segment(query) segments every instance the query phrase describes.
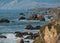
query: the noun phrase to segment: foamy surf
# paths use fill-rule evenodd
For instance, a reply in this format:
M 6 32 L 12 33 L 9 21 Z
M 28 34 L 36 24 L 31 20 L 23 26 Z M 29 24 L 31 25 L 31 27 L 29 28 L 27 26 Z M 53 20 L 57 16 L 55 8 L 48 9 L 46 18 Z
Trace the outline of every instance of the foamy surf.
M 0 43 L 16 43 L 18 38 L 14 36 L 16 35 L 12 33 L 7 33 L 3 34 L 5 33 L 1 34 L 7 37 L 8 38 L 0 38 Z
M 17 34 L 11 33 L 3 33 L 1 34 L 7 37 L 8 38 L 0 38 L 0 43 L 17 43 L 18 39 L 19 39 L 21 38 L 14 36 Z M 24 42 L 25 43 L 33 43 L 34 40 L 30 39 L 24 39 L 25 38 L 29 36 L 30 35 L 24 35 L 26 36 L 22 36 L 24 37 L 20 39 L 23 39 Z M 29 41 L 30 42 L 28 42 L 28 41 Z

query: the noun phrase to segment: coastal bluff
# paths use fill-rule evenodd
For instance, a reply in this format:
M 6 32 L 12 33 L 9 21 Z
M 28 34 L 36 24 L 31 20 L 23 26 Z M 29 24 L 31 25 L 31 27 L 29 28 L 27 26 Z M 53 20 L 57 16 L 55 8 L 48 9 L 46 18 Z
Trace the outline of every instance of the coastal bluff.
M 34 43 L 60 43 L 60 26 L 59 21 L 56 21 L 49 23 L 46 25 L 42 27 L 40 31 L 41 31 L 40 36 L 35 39 Z

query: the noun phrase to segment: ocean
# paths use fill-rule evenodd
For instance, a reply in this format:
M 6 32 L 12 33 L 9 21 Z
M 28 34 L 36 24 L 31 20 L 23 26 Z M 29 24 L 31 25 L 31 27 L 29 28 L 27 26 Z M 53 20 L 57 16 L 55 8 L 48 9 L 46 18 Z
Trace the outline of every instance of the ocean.
M 21 12 L 24 13 L 26 18 L 28 18 L 30 15 L 35 13 L 35 14 L 39 13 L 37 14 L 41 13 L 41 15 L 44 11 L 45 10 L 41 11 L 34 11 L 30 10 L 26 11 L 16 10 L 0 10 L 0 18 L 6 18 L 10 20 L 10 21 L 14 21 L 15 22 L 5 23 L 0 23 L 0 33 L 1 33 L 7 37 L 7 39 L 2 38 L 4 39 L 0 39 L 0 43 L 16 43 L 16 42 L 18 38 L 16 38 L 14 32 L 18 31 L 23 32 L 30 32 L 35 33 L 40 31 L 38 30 L 29 30 L 25 29 L 26 25 L 29 25 L 30 24 L 35 27 L 36 26 L 45 26 L 43 25 L 47 24 L 48 20 L 49 21 L 47 17 L 44 17 L 47 19 L 44 21 L 32 20 L 33 21 L 24 20 L 20 20 L 18 19 L 22 16 L 19 15 Z M 25 43 L 26 43 L 26 42 L 25 41 Z M 31 43 L 32 43 L 32 42 L 31 41 Z

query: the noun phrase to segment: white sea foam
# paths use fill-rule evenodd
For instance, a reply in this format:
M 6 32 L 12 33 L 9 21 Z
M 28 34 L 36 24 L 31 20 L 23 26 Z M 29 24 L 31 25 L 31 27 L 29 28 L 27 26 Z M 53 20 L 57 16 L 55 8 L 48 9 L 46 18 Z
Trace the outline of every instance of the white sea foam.
M 16 43 L 17 39 L 18 38 L 14 36 L 16 35 L 12 33 L 8 33 L 4 34 L 1 34 L 7 37 L 6 39 L 2 38 L 0 39 L 0 43 Z
M 2 35 L 6 36 L 8 38 L 4 39 L 6 38 L 0 38 L 0 43 L 17 43 L 17 41 L 19 38 L 20 37 L 15 37 L 15 34 L 11 33 L 3 33 Z M 22 38 L 24 41 L 24 43 L 29 43 L 27 42 L 28 40 L 29 42 L 30 43 L 33 43 L 34 40 L 30 39 L 23 39 L 26 37 L 30 35 L 27 35 Z

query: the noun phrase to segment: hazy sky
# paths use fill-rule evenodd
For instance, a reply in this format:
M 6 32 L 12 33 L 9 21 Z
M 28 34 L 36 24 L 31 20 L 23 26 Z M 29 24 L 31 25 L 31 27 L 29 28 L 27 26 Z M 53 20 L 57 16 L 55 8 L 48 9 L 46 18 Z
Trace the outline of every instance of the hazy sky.
M 29 8 L 42 7 L 49 7 L 60 6 L 60 0 L 0 0 L 0 9 L 25 9 Z

